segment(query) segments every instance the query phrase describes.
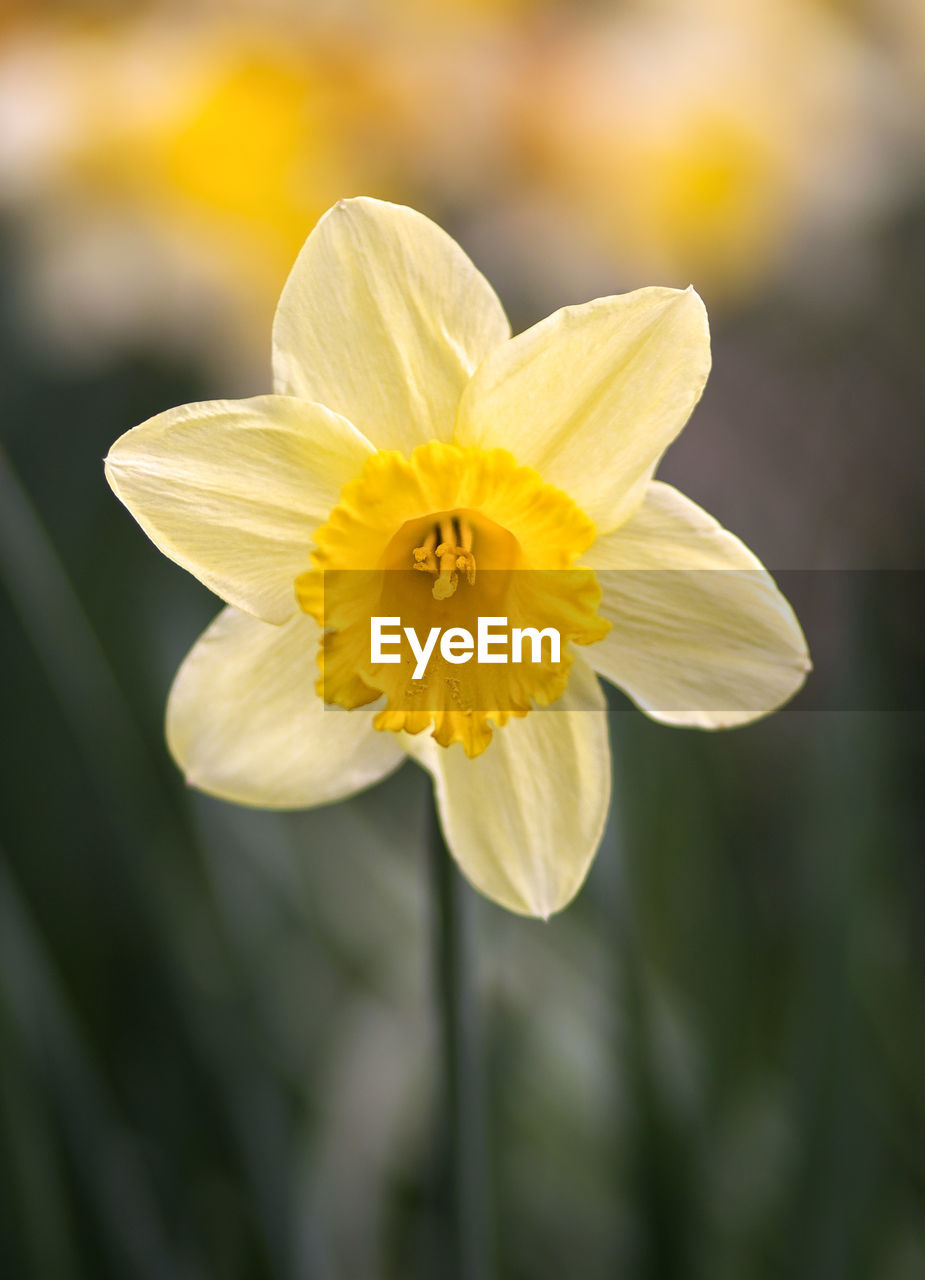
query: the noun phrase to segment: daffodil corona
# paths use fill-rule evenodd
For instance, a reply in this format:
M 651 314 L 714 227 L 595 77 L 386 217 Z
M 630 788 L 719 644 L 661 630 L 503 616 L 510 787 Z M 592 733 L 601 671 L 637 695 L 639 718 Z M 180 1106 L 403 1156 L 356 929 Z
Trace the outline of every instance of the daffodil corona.
M 180 667 L 167 704 L 167 743 L 191 784 L 230 801 L 266 807 L 303 807 L 337 800 L 382 778 L 410 755 L 431 773 L 447 842 L 464 872 L 482 892 L 514 911 L 546 917 L 578 890 L 600 840 L 609 804 L 610 762 L 605 704 L 597 673 L 615 682 L 648 714 L 667 723 L 714 729 L 745 723 L 778 707 L 798 689 L 809 667 L 805 642 L 790 608 L 754 555 L 687 498 L 651 477 L 661 454 L 683 426 L 701 393 L 711 363 L 706 313 L 696 293 L 655 287 L 564 309 L 513 339 L 498 298 L 459 247 L 428 219 L 408 209 L 364 198 L 339 202 L 311 233 L 284 288 L 274 324 L 275 395 L 186 406 L 161 414 L 119 438 L 105 463 L 109 483 L 157 545 L 228 602 Z M 478 639 L 500 623 L 528 651 L 525 661 L 498 661 L 499 649 L 482 650 Z M 375 650 L 375 621 L 409 635 L 416 644 Z

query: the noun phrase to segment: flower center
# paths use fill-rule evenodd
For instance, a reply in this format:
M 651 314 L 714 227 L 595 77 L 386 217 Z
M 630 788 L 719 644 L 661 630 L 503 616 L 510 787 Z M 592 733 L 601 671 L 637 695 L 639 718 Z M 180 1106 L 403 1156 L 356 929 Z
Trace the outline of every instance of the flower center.
M 435 600 L 447 599 L 454 594 L 457 588 L 459 572 L 464 572 L 470 586 L 475 585 L 476 563 L 472 552 L 473 532 L 469 519 L 462 517 L 444 517 L 434 522 L 421 545 L 413 549 L 413 568 L 434 575 L 436 579 L 432 591 Z
M 418 447 L 409 459 L 394 451 L 372 454 L 359 478 L 346 486 L 326 525 L 316 531 L 311 569 L 295 581 L 298 601 L 325 629 L 319 656 L 319 692 L 326 702 L 352 709 L 385 697 L 386 705 L 374 718 L 376 728 L 417 733 L 429 727 L 440 746 L 460 740 L 471 757 L 488 747 L 494 725 L 555 701 L 565 691 L 571 660 L 568 643 L 589 644 L 605 635 L 609 625 L 595 614 L 601 595 L 593 572 L 573 565 L 594 539 L 594 526 L 564 493 L 544 483 L 533 469 L 519 466 L 507 452 L 434 443 Z M 495 655 L 482 662 L 474 651 L 468 658 L 435 640 L 424 665 L 406 633 L 411 630 L 421 646 L 436 628 L 441 635 L 476 636 L 486 619 L 530 635 L 553 628 L 560 638 L 560 652 L 530 641 L 525 661 Z M 388 620 L 399 637 L 389 657 L 375 661 L 371 639 L 375 618 Z

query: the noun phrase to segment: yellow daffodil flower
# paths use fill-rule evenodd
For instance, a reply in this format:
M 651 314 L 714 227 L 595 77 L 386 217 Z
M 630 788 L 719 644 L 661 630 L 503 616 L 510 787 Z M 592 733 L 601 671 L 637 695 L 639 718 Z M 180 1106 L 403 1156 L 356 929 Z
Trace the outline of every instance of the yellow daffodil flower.
M 494 291 L 451 238 L 414 210 L 363 198 L 338 203 L 311 233 L 282 292 L 274 327 L 275 395 L 196 404 L 164 412 L 120 437 L 105 462 L 108 482 L 159 548 L 228 602 L 179 668 L 167 705 L 167 743 L 191 785 L 229 801 L 291 809 L 335 801 L 381 779 L 410 755 L 432 775 L 446 840 L 465 874 L 486 895 L 513 911 L 546 917 L 574 897 L 600 841 L 608 809 L 611 771 L 605 701 L 596 674 L 614 681 L 649 715 L 667 723 L 716 728 L 744 723 L 779 706 L 800 686 L 809 667 L 805 642 L 791 609 L 754 556 L 691 501 L 652 477 L 659 457 L 687 421 L 707 378 L 711 356 L 705 308 L 695 292 L 653 287 L 564 309 L 514 338 Z M 422 627 L 487 613 L 556 622 L 565 647 L 561 659 L 522 667 L 437 666 L 416 689 L 405 667 L 374 663 L 369 646 L 369 618 L 384 601 L 383 615 L 406 611 Z
M 845 233 L 860 225 L 889 191 L 894 163 L 889 116 L 898 110 L 894 84 L 887 84 L 874 49 L 851 24 L 811 0 L 663 0 L 644 5 L 586 7 L 572 22 L 540 32 L 517 87 L 521 153 L 528 157 L 534 184 L 585 229 L 585 237 L 619 262 L 623 278 L 697 279 L 712 300 L 732 300 L 754 294 L 771 273 L 782 271 L 818 228 Z

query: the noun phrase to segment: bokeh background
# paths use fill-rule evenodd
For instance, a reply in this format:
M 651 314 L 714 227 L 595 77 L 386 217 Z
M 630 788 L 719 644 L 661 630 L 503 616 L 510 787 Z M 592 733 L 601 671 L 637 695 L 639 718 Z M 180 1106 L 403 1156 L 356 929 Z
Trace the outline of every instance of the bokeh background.
M 5 2 L 0 10 L 0 645 L 0 1274 L 13 1280 L 224 1280 L 441 1276 L 446 1223 L 437 1160 L 443 1121 L 433 972 L 428 784 L 410 764 L 382 786 L 334 808 L 283 816 L 236 809 L 186 791 L 162 744 L 162 709 L 174 669 L 218 602 L 154 550 L 105 486 L 100 459 L 122 430 L 175 403 L 268 390 L 270 317 L 287 269 L 318 215 L 340 196 L 365 193 L 414 205 L 447 227 L 493 282 L 519 330 L 558 306 L 651 283 L 698 287 L 714 323 L 714 371 L 702 404 L 659 472 L 716 514 L 778 572 L 805 623 L 817 671 L 790 710 L 723 736 L 661 728 L 612 695 L 616 800 L 603 846 L 580 899 L 546 925 L 475 902 L 495 1272 L 506 1279 L 919 1280 L 925 1276 L 925 663 L 925 523 L 925 9 L 919 0 L 453 0 Z

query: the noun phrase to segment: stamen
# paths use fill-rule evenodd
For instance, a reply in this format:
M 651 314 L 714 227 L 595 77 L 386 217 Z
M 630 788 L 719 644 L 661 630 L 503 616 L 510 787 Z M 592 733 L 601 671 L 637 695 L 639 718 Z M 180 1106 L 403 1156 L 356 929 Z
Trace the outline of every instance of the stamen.
M 459 572 L 464 571 L 469 585 L 474 585 L 476 570 L 475 558 L 472 553 L 473 531 L 468 521 L 458 517 L 443 517 L 428 533 L 422 545 L 413 549 L 413 569 L 433 574 L 437 579 L 433 587 L 434 599 L 441 600 L 451 598 L 457 589 Z
M 436 529 L 431 529 L 421 546 L 413 549 L 413 568 L 424 572 L 437 573 L 437 563 L 434 554 L 434 548 L 436 541 Z
M 461 517 L 458 522 L 460 544 L 457 550 L 457 568 L 461 570 L 465 569 L 467 581 L 470 586 L 474 585 L 476 573 L 476 561 L 471 549 L 473 542 L 473 529 L 469 522 Z

